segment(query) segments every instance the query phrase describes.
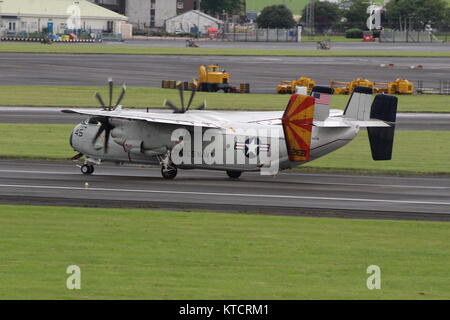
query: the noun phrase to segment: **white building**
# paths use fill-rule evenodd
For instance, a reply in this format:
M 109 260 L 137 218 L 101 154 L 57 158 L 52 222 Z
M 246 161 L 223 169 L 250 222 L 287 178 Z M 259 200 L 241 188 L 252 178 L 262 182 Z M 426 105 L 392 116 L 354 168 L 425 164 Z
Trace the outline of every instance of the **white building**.
M 204 34 L 208 32 L 208 28 L 215 28 L 219 29 L 223 23 L 223 22 L 217 19 L 202 12 L 196 10 L 192 10 L 183 14 L 170 18 L 166 20 L 166 31 L 170 33 L 176 33 L 180 32 L 183 33 L 187 33 L 191 32 L 191 29 L 197 27 L 200 32 Z
M 163 28 L 166 19 L 177 15 L 183 7 L 192 8 L 192 1 L 182 0 L 87 0 L 89 1 L 105 7 L 125 15 L 129 18 L 129 22 L 137 29 L 154 28 Z
M 76 1 L 70 0 L 0 0 L 0 33 L 5 34 L 31 33 L 47 31 L 56 34 L 61 34 L 70 29 L 80 29 L 92 32 L 108 32 L 116 34 L 122 34 L 121 26 L 127 22 L 128 18 L 124 16 L 94 4 L 86 0 L 80 0 Z

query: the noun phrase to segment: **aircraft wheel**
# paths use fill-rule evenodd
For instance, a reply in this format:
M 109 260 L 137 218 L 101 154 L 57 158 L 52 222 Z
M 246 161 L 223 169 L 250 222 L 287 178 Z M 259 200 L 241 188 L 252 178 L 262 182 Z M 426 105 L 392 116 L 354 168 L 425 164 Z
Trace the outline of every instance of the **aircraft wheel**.
M 238 179 L 242 174 L 242 172 L 240 171 L 228 171 L 226 172 L 228 176 L 232 179 Z
M 177 175 L 177 168 L 175 167 L 169 168 L 171 169 L 165 169 L 164 166 L 161 170 L 162 175 L 164 179 L 171 180 L 173 180 Z
M 95 170 L 93 165 L 88 165 L 86 164 L 81 167 L 81 171 L 83 175 L 91 175 L 94 173 L 94 169 Z

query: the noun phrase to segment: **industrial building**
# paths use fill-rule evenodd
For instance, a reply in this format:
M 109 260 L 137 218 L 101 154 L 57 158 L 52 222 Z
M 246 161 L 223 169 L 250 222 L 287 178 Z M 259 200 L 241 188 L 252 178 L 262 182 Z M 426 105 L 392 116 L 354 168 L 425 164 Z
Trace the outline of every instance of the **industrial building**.
M 128 18 L 115 12 L 94 4 L 86 0 L 77 0 L 79 1 L 68 0 L 0 0 L 0 33 L 3 35 L 12 35 L 37 33 L 62 34 L 72 30 L 82 30 L 93 33 L 104 33 L 121 34 L 123 25 L 127 22 Z
M 201 4 L 201 0 L 88 0 L 90 1 L 104 7 L 126 16 L 129 18 L 129 23 L 131 23 L 135 29 L 154 28 L 164 28 L 166 19 L 182 14 L 189 11 L 199 9 Z
M 166 20 L 166 31 L 169 33 L 195 33 L 199 32 L 203 34 L 206 34 L 210 28 L 219 29 L 223 23 L 221 20 L 219 20 L 200 11 L 194 10 L 173 17 Z

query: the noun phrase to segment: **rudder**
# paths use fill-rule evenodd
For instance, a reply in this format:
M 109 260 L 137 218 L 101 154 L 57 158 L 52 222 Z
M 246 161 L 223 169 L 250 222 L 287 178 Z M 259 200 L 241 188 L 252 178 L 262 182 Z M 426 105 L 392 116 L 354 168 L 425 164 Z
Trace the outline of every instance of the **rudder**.
M 313 121 L 315 105 L 315 100 L 313 97 L 305 95 L 293 94 L 291 98 L 282 118 L 282 122 L 289 158 L 290 161 L 299 162 L 309 161 L 310 156 Z

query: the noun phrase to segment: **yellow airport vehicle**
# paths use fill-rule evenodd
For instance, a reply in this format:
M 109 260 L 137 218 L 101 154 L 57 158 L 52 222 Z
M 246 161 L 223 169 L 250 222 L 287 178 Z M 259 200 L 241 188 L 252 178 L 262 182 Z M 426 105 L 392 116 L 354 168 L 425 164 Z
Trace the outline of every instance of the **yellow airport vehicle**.
M 389 83 L 375 83 L 375 92 L 377 93 L 394 94 L 413 94 L 414 92 L 414 84 L 406 79 L 399 78 Z
M 250 93 L 250 85 L 247 83 L 240 84 L 239 88 L 232 85 L 230 80 L 231 78 L 229 73 L 228 73 L 218 65 L 211 65 L 207 66 L 203 65 L 199 67 L 198 79 L 193 79 L 193 82 L 184 82 L 182 87 L 186 90 L 190 90 L 195 86 L 198 91 L 207 92 L 215 92 L 222 91 L 226 93 Z M 178 81 L 164 80 L 162 82 L 162 88 L 172 89 L 176 87 L 175 83 Z
M 277 85 L 276 88 L 277 93 L 282 94 L 292 94 L 296 92 L 296 88 L 299 87 L 305 87 L 307 88 L 307 92 L 310 93 L 315 85 L 316 85 L 316 82 L 310 78 L 301 76 L 299 79 L 290 81 L 289 80 L 285 80 L 280 83 L 282 84 Z
M 330 87 L 334 89 L 334 93 L 337 94 L 349 94 L 353 93 L 354 89 L 359 86 L 371 88 L 375 90 L 375 83 L 369 80 L 361 78 L 358 78 L 353 81 L 349 82 L 341 82 L 333 80 L 330 81 Z
M 199 91 L 210 92 L 216 92 L 222 90 L 226 93 L 232 92 L 233 89 L 230 83 L 231 76 L 225 70 L 220 68 L 219 65 L 211 65 L 207 66 L 203 65 L 199 67 L 199 73 L 197 83 Z

